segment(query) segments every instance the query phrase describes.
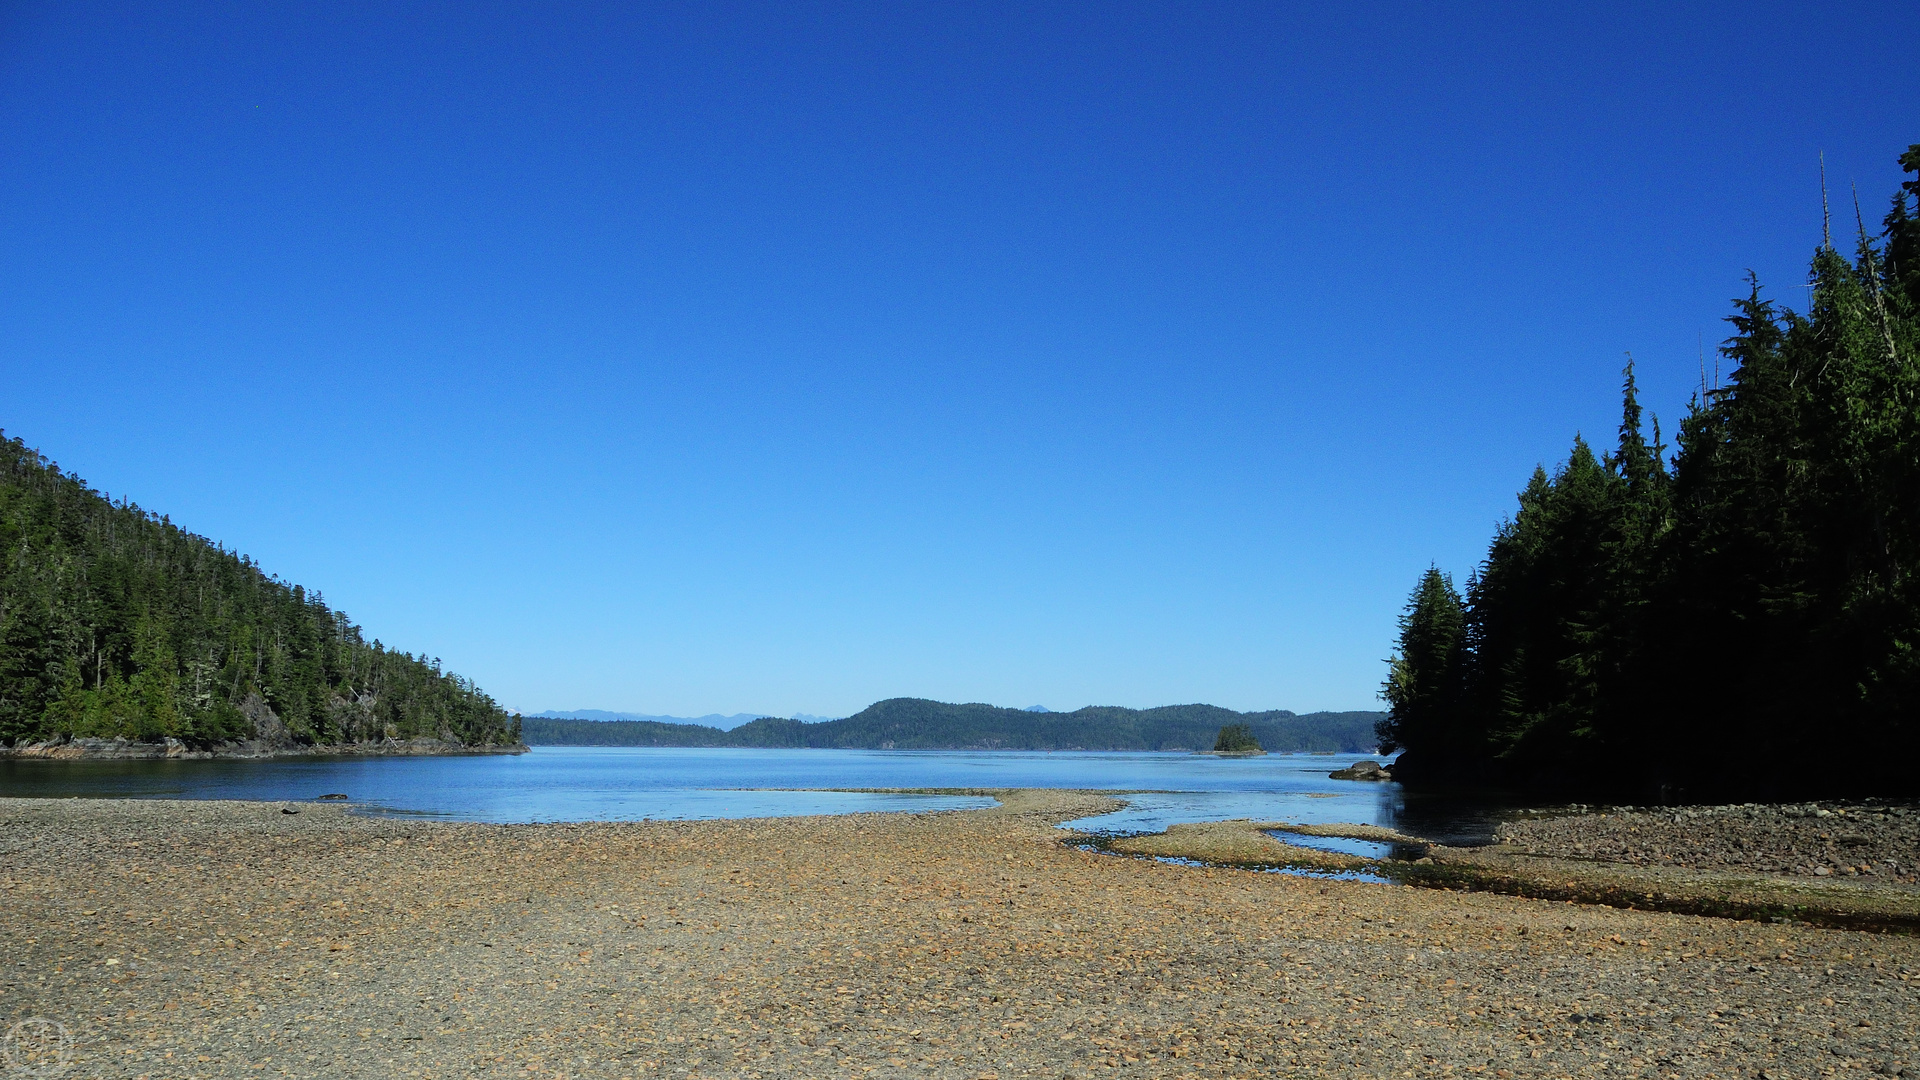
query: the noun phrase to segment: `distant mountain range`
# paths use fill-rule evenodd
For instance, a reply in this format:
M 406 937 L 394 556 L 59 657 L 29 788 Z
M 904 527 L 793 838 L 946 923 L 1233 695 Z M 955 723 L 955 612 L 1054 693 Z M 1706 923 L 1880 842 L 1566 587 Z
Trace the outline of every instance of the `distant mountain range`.
M 1285 710 L 1245 713 L 1208 705 L 1167 706 L 1142 710 L 1096 706 L 1062 713 L 900 698 L 878 702 L 852 717 L 811 723 L 795 718 L 755 717 L 726 730 L 715 724 L 646 717 L 599 719 L 581 717 L 622 715 L 582 710 L 563 716 L 522 717 L 523 738 L 531 745 L 810 747 L 880 749 L 1135 750 L 1210 750 L 1221 726 L 1246 723 L 1266 750 L 1278 752 L 1366 753 L 1375 747 L 1374 724 L 1384 715 L 1378 712 L 1329 712 L 1298 714 Z M 731 722 L 738 717 L 700 718 Z
M 598 722 L 641 722 L 677 726 L 693 725 L 727 731 L 759 719 L 768 717 L 772 714 L 746 713 L 728 715 L 710 714 L 698 717 L 682 717 L 609 711 L 593 709 L 570 710 L 572 711 L 549 710 L 534 714 L 526 714 L 526 718 L 539 719 L 573 719 Z M 790 718 L 806 723 L 825 722 L 836 718 L 797 713 Z

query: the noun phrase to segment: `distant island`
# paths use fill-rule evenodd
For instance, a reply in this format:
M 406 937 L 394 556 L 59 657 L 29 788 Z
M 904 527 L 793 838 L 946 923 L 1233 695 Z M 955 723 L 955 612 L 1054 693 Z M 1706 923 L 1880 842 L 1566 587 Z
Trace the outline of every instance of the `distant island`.
M 1216 754 L 1242 756 L 1250 756 L 1264 754 L 1264 749 L 1249 725 L 1242 723 L 1224 725 L 1217 734 L 1211 753 Z
M 388 648 L 303 587 L 267 575 L 255 562 L 123 499 L 113 501 L 18 440 L 0 435 L 0 630 L 0 756 L 63 758 L 350 753 L 462 753 L 523 751 L 517 720 L 466 678 L 442 670 L 439 660 Z
M 891 749 L 934 750 L 1209 750 L 1224 727 L 1242 725 L 1261 746 L 1272 752 L 1365 753 L 1376 748 L 1375 726 L 1385 714 L 1370 711 L 1297 714 L 1285 710 L 1245 713 L 1203 704 L 1137 709 L 1098 705 L 1069 712 L 1042 712 L 980 704 L 949 704 L 912 697 L 879 701 L 852 717 L 817 723 L 781 718 L 760 718 L 730 730 L 694 724 L 522 717 L 522 735 L 530 745 Z

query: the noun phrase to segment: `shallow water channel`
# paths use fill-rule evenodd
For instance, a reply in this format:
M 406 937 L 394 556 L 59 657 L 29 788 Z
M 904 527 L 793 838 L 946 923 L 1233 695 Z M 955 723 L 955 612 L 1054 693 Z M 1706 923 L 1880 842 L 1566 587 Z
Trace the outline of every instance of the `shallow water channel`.
M 1281 830 L 1269 830 L 1267 834 L 1282 842 L 1313 849 L 1374 859 L 1383 859 L 1394 855 L 1394 844 L 1343 837 L 1312 836 Z

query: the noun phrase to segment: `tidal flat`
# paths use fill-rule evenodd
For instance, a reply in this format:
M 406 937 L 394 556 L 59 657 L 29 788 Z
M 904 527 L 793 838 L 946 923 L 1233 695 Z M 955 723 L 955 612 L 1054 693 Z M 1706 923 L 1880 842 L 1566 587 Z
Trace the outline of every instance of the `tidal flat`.
M 67 799 L 1 799 L 0 1016 L 71 1037 L 39 1046 L 52 1075 L 119 1077 L 728 1077 L 1779 1076 L 1920 1074 L 1920 938 L 1164 863 L 1079 850 L 1054 825 L 1113 806 L 1104 795 L 1008 790 L 992 810 L 686 822 L 501 825 L 362 816 L 339 804 Z

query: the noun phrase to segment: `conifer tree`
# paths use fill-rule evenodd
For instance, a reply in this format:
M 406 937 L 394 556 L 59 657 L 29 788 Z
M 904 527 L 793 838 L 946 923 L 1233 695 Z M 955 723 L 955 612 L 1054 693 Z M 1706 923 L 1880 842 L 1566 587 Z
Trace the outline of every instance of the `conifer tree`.
M 1430 567 L 1415 590 L 1401 619 L 1399 640 L 1383 693 L 1391 708 L 1375 730 L 1383 753 L 1418 745 L 1434 758 L 1449 757 L 1464 702 L 1467 666 L 1464 606 L 1448 575 Z

